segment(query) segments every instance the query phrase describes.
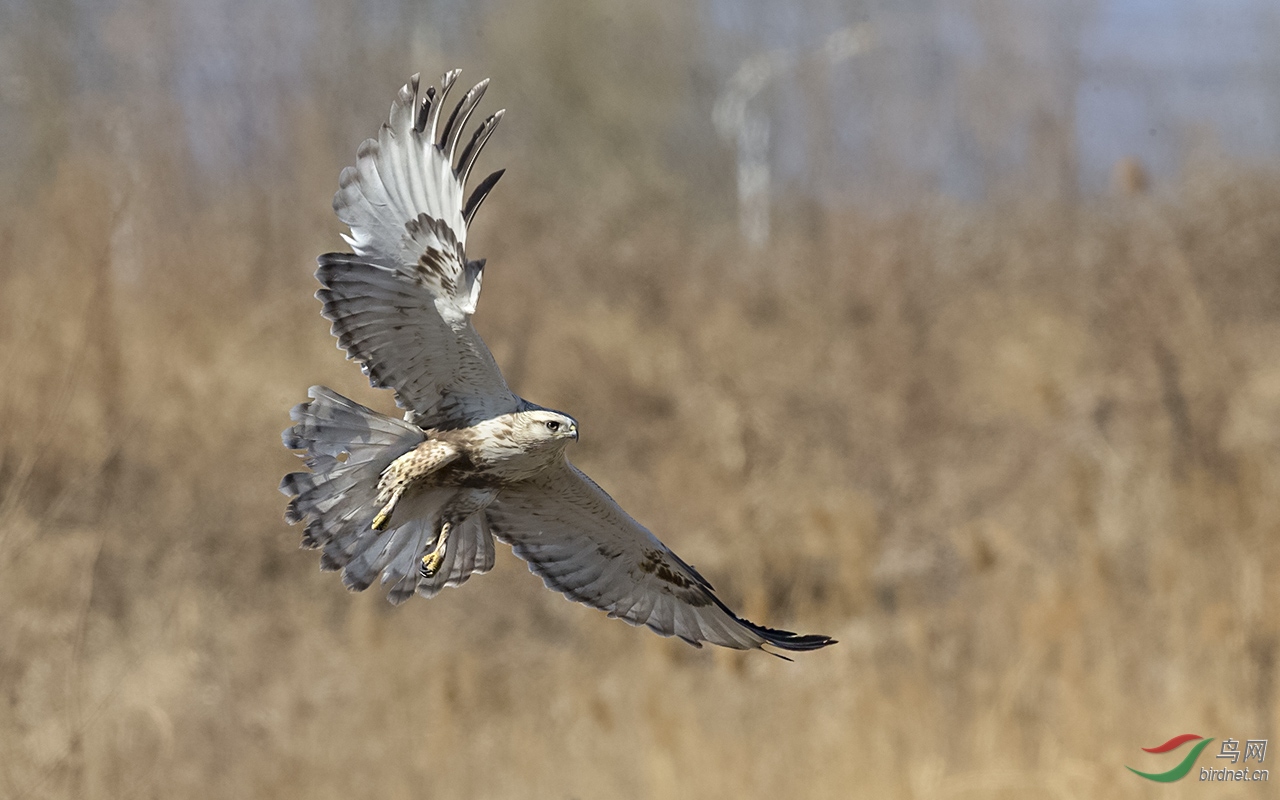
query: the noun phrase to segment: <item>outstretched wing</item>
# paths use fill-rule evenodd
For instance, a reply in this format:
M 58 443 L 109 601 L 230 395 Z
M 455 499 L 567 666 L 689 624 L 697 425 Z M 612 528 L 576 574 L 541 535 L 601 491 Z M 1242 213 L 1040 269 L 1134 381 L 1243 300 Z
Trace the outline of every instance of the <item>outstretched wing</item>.
M 804 635 L 761 627 L 738 617 L 716 597 L 709 583 L 630 516 L 587 476 L 565 461 L 536 478 L 504 488 L 486 511 L 492 533 L 512 548 L 549 587 L 576 601 L 603 610 L 634 625 L 645 625 L 662 636 L 677 636 L 696 647 L 706 642 L 737 649 L 754 649 L 766 644 L 786 650 L 813 650 L 835 643 L 824 635 Z
M 418 75 L 402 88 L 377 138 L 366 140 L 358 149 L 356 166 L 343 169 L 333 205 L 339 219 L 351 228 L 344 238 L 355 252 L 322 254 L 316 276 L 324 287 L 317 293 L 340 347 L 357 360 L 375 388 L 392 388 L 410 420 L 425 427 L 453 422 L 464 423 L 517 409 L 519 401 L 508 388 L 492 356 L 470 322 L 481 288 L 484 261 L 468 261 L 465 255 L 466 232 L 473 215 L 501 175 L 501 169 L 482 181 L 464 204 L 463 193 L 472 166 L 503 114 L 500 110 L 481 124 L 460 154 L 456 152 L 462 131 L 485 91 L 487 80 L 470 89 L 446 119 L 441 119 L 442 104 L 460 72 L 452 71 L 420 95 Z

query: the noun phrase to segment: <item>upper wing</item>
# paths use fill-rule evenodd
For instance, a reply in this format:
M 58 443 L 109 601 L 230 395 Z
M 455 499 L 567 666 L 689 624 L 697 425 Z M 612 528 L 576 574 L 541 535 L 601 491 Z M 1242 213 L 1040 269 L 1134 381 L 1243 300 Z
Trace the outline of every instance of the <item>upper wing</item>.
M 715 596 L 709 583 L 617 505 L 602 489 L 566 461 L 534 479 L 504 488 L 486 511 L 493 534 L 512 548 L 548 586 L 581 603 L 598 608 L 635 625 L 643 624 L 663 636 L 675 635 L 698 647 L 702 641 L 737 649 L 753 649 L 768 644 L 787 650 L 813 650 L 835 643 L 824 635 L 803 635 L 761 627 L 738 617 Z
M 441 125 L 441 106 L 459 74 L 455 69 L 419 96 L 418 75 L 402 88 L 377 139 L 366 140 L 358 150 L 356 166 L 344 168 L 333 204 L 339 219 L 351 228 L 344 238 L 355 252 L 322 254 L 316 276 L 324 287 L 317 294 L 341 348 L 359 362 L 375 387 L 393 389 L 411 421 L 427 426 L 508 412 L 518 405 L 486 346 L 471 324 L 482 283 L 483 262 L 465 259 L 466 228 L 480 205 L 503 172 L 499 170 L 480 183 L 464 204 L 463 189 L 475 160 L 500 120 L 502 110 L 484 120 L 459 156 L 456 150 L 461 133 L 488 85 L 485 80 L 468 92 Z

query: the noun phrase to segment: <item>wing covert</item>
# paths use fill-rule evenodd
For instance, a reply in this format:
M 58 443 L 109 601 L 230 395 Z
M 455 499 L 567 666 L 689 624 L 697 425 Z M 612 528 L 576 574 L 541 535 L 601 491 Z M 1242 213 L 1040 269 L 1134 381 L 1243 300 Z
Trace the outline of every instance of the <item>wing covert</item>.
M 605 611 L 634 625 L 644 625 L 663 636 L 674 635 L 697 647 L 706 642 L 737 649 L 754 649 L 766 644 L 786 650 L 814 650 L 835 642 L 823 635 L 804 635 L 761 627 L 737 616 L 717 598 L 708 582 L 629 515 L 587 476 L 565 461 L 537 478 L 504 488 L 486 512 L 493 535 L 510 546 L 549 587 L 576 601 Z

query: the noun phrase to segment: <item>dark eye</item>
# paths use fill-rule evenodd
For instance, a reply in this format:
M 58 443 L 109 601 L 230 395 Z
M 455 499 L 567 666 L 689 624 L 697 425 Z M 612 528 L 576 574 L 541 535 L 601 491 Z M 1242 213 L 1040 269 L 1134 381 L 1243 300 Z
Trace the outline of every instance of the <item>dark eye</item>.
M 552 432 L 558 431 L 560 427 L 560 422 L 552 420 L 545 423 L 548 430 Z

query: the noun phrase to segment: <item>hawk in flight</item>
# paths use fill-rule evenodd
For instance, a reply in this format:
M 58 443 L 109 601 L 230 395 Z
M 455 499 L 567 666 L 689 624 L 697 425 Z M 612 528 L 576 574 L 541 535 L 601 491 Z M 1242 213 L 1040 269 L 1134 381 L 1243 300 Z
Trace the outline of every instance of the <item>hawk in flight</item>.
M 303 546 L 322 550 L 321 569 L 340 571 L 348 589 L 364 590 L 379 576 L 397 605 L 416 593 L 428 597 L 493 567 L 496 539 L 508 544 L 551 589 L 630 623 L 700 646 L 703 641 L 740 650 L 770 646 L 796 652 L 832 645 L 831 637 L 769 629 L 740 618 L 715 596 L 710 583 L 642 526 L 566 459 L 566 447 L 580 435 L 575 419 L 515 396 L 471 322 L 480 293 L 485 261 L 466 257 L 467 226 L 503 171 L 489 175 L 464 199 L 464 187 L 479 155 L 503 116 L 501 110 L 484 120 L 459 151 L 462 133 L 489 83 L 481 81 L 446 115 L 442 105 L 460 73 L 455 70 L 421 93 L 417 76 L 401 89 L 378 136 L 360 145 L 355 166 L 343 169 L 333 205 L 339 219 L 350 228 L 349 252 L 320 255 L 317 296 L 341 349 L 358 362 L 374 387 L 393 389 L 404 420 L 380 414 L 319 385 L 290 414 L 295 424 L 282 433 L 285 447 L 302 452 L 307 470 L 286 475 L 279 488 L 289 497 L 286 521 L 304 524 Z

